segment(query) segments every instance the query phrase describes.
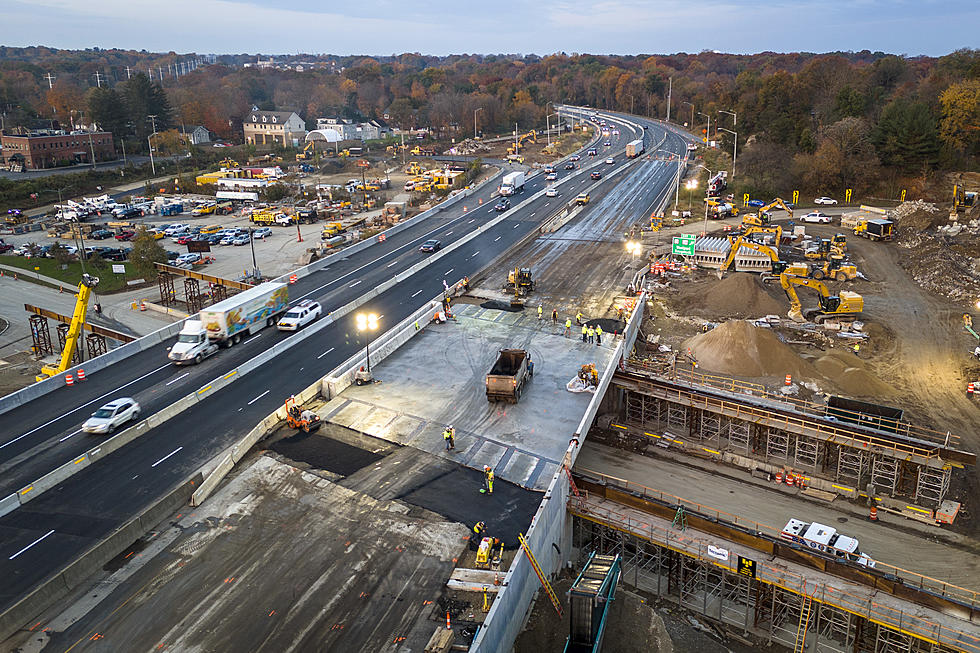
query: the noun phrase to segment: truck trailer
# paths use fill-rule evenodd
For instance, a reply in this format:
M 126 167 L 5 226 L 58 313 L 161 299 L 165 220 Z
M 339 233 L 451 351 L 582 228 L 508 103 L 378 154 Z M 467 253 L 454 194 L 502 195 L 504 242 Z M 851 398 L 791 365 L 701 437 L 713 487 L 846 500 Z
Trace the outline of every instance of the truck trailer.
M 626 154 L 627 158 L 634 158 L 640 155 L 644 150 L 644 140 L 641 138 L 628 143 L 626 147 Z
M 486 392 L 488 401 L 492 402 L 501 400 L 517 404 L 522 392 L 523 386 L 532 373 L 529 362 L 530 358 L 528 352 L 522 349 L 502 349 L 498 357 L 486 378 Z
M 217 352 L 219 348 L 232 346 L 248 335 L 275 324 L 288 307 L 288 286 L 284 283 L 267 282 L 251 288 L 200 311 L 196 319 L 187 319 L 178 335 L 177 342 L 169 349 L 168 358 L 176 364 L 196 364 L 205 358 Z
M 507 196 L 514 195 L 514 194 L 523 190 L 525 182 L 525 173 L 522 171 L 509 173 L 503 177 L 499 190 L 500 195 Z

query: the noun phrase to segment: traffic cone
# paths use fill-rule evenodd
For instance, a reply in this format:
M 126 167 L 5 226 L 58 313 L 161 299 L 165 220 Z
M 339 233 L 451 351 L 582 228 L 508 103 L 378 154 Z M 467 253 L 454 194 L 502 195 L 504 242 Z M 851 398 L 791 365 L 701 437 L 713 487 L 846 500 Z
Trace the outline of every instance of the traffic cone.
M 975 384 L 970 382 L 967 386 L 967 394 L 972 396 L 974 394 L 975 390 Z
M 783 475 L 781 471 L 776 473 L 775 480 L 776 483 L 779 484 L 783 482 Z
M 794 483 L 794 477 L 791 473 L 787 472 L 785 476 L 785 483 L 791 487 Z
M 72 375 L 73 374 L 67 374 L 65 377 L 65 384 L 68 386 L 72 386 L 74 383 L 74 379 Z
M 792 375 L 789 374 L 785 375 L 785 385 L 789 387 L 792 383 L 791 376 Z
M 450 613 L 447 609 L 446 616 L 446 629 L 449 630 L 451 629 L 450 614 Z
M 140 311 L 144 312 L 147 310 L 145 300 L 141 300 L 140 303 Z
M 877 511 L 877 507 L 873 504 L 870 508 L 869 520 L 872 521 L 878 521 Z
M 77 372 L 77 377 L 79 382 L 85 381 L 85 374 L 84 369 L 80 368 Z

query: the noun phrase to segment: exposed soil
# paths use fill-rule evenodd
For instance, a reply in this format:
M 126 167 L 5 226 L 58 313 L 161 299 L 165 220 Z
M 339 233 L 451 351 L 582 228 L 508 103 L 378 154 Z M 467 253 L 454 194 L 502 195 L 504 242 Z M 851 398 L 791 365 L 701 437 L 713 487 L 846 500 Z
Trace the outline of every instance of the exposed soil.
M 712 330 L 685 340 L 682 346 L 691 352 L 702 370 L 746 377 L 764 377 L 791 374 L 795 377 L 817 378 L 821 375 L 813 366 L 806 362 L 789 346 L 781 342 L 772 329 L 757 327 L 745 321 L 733 320 L 720 325 Z
M 712 275 L 700 281 L 685 286 L 676 300 L 676 308 L 682 313 L 697 315 L 713 319 L 759 317 L 771 314 L 784 314 L 788 307 L 787 303 L 763 285 L 756 275 L 745 273 L 730 273 L 720 281 Z

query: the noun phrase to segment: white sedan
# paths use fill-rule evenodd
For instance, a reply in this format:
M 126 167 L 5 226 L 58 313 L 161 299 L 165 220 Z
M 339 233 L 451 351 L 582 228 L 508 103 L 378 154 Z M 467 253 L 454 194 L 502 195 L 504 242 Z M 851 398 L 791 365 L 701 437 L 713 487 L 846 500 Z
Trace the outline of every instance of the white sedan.
M 832 217 L 819 211 L 814 211 L 803 216 L 802 221 L 810 223 L 831 223 Z
M 824 196 L 813 199 L 815 204 L 830 205 L 835 205 L 838 203 L 837 200 L 829 197 Z
M 546 196 L 549 197 L 557 197 L 559 193 L 558 194 L 558 189 L 554 187 L 549 187 L 546 191 Z
M 303 300 L 296 305 L 284 314 L 277 324 L 277 328 L 281 331 L 295 331 L 312 322 L 319 318 L 322 312 L 321 305 L 317 302 L 310 300 Z
M 608 158 L 605 160 L 605 164 L 611 165 L 615 164 L 615 160 L 612 158 Z
M 140 406 L 134 399 L 126 397 L 114 400 L 98 409 L 90 418 L 83 423 L 82 430 L 87 433 L 104 434 L 112 433 L 115 429 L 124 424 L 138 420 L 140 412 Z

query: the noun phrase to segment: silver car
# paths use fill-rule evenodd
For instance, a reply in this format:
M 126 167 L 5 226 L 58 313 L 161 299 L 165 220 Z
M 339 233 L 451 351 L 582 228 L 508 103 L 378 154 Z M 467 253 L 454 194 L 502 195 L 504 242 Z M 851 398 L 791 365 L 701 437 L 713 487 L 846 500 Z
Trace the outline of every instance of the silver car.
M 133 398 L 125 397 L 113 400 L 100 408 L 87 420 L 82 424 L 82 430 L 87 433 L 102 434 L 112 433 L 115 429 L 127 423 L 137 421 L 140 413 L 140 406 Z

